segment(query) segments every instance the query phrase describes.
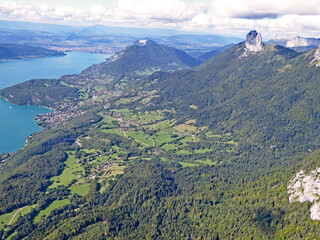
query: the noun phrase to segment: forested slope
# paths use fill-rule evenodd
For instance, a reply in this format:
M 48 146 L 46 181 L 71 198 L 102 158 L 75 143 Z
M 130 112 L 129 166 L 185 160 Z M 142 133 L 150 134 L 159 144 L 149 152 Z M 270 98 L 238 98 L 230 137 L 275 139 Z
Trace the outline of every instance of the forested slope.
M 314 58 L 315 50 L 303 54 L 299 54 L 289 49 L 273 45 L 266 45 L 263 51 L 245 57 L 241 57 L 244 51 L 244 43 L 235 46 L 194 69 L 176 73 L 155 73 L 146 82 L 157 82 L 149 88 L 156 88 L 159 94 L 158 98 L 153 99 L 154 103 L 181 109 L 182 115 L 191 115 L 197 118 L 199 123 L 221 129 L 226 129 L 240 133 L 249 141 L 262 147 L 276 145 L 285 148 L 290 145 L 294 148 L 317 149 L 319 140 L 318 130 L 319 114 L 319 100 L 317 96 L 320 89 L 320 68 L 316 67 L 314 63 L 310 64 Z M 197 109 L 188 108 L 191 105 L 195 105 Z M 296 150 L 290 149 L 292 153 Z
M 40 57 L 57 56 L 61 56 L 66 55 L 62 52 L 61 52 L 54 50 L 47 49 L 40 47 L 29 46 L 25 45 L 15 44 L 4 43 L 0 43 L 0 59 L 18 59 L 31 58 Z
M 274 45 L 263 45 L 262 51 L 250 52 L 245 43 L 239 43 L 196 68 L 171 73 L 157 72 L 143 79 L 139 76 L 129 87 L 115 85 L 115 91 L 107 91 L 108 79 L 95 75 L 86 88 L 82 87 L 87 79 L 80 74 L 72 76 L 73 86 L 66 85 L 67 79 L 49 83 L 45 80 L 30 82 L 34 89 L 25 93 L 25 99 L 38 88 L 40 98 L 45 99 L 50 96 L 48 90 L 63 86 L 71 95 L 54 94 L 55 108 L 62 102 L 66 109 L 72 107 L 81 113 L 60 124 L 52 126 L 33 137 L 25 148 L 11 155 L 0 155 L 6 162 L 1 169 L 0 199 L 1 203 L 0 228 L 4 238 L 20 239 L 214 239 L 317 239 L 320 235 L 318 221 L 310 219 L 311 202 L 289 203 L 288 182 L 302 169 L 310 171 L 320 166 L 319 139 L 319 93 L 320 70 L 316 50 L 301 54 L 289 49 Z M 25 205 L 29 210 L 9 226 L 5 232 L 6 217 Z M 6 90 L 7 97 L 16 88 Z M 51 102 L 42 100 L 38 104 Z

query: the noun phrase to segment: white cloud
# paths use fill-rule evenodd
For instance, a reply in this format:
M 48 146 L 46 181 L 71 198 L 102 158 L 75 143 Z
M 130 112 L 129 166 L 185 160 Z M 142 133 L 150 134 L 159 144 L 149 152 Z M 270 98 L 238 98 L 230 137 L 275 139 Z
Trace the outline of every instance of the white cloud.
M 98 15 L 104 14 L 106 11 L 106 9 L 101 5 L 98 4 L 96 5 L 91 6 L 89 10 L 91 14 Z
M 117 8 L 116 6 L 115 12 L 125 14 L 129 18 L 135 18 L 154 19 L 165 20 L 182 21 L 190 19 L 195 16 L 199 13 L 205 10 L 205 5 L 195 2 L 188 3 L 180 0 L 163 0 L 159 1 L 141 0 L 119 0 Z
M 119 0 L 113 6 L 108 5 L 96 4 L 87 9 L 80 9 L 76 6 L 66 6 L 62 8 L 56 8 L 48 4 L 44 4 L 37 6 L 30 6 L 20 5 L 12 1 L 0 0 L 0 18 L 4 19 L 36 21 L 69 24 L 99 24 L 144 27 L 166 27 L 200 31 L 209 31 L 213 33 L 218 33 L 236 35 L 245 35 L 248 30 L 256 29 L 264 35 L 273 36 L 277 34 L 296 34 L 320 37 L 320 5 L 314 0 L 215 0 L 209 1 L 205 4 L 196 0 L 192 1 L 180 0 L 162 0 L 158 1 L 142 0 Z
M 253 0 L 212 0 L 210 6 L 210 10 L 220 16 L 227 17 L 240 17 L 257 18 L 267 16 L 274 17 L 277 15 L 295 14 L 304 15 L 315 15 L 320 14 L 320 5 L 314 0 Z

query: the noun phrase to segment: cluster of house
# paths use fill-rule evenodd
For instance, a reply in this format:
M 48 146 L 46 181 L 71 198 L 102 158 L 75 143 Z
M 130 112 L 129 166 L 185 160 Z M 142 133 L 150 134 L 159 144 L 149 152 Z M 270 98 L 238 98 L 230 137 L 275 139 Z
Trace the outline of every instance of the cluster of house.
M 104 101 L 108 101 L 109 100 L 113 97 L 117 97 L 120 96 L 122 92 L 120 91 L 111 91 L 103 90 L 95 91 L 97 90 L 92 90 L 91 92 L 93 100 L 94 99 L 96 99 L 102 96 Z
M 112 162 L 107 162 L 100 164 L 89 177 L 85 178 L 88 180 L 92 180 L 96 178 L 99 173 L 104 172 L 109 169 L 111 169 L 114 165 L 116 163 Z
M 76 106 L 74 107 L 67 108 L 67 110 L 58 110 L 50 113 L 38 115 L 35 119 L 38 123 L 40 126 L 48 128 L 53 128 L 61 124 L 65 124 L 70 118 L 79 116 L 85 113 L 85 111 L 81 110 Z
M 126 120 L 126 121 L 122 118 L 120 118 L 118 124 L 119 124 L 119 128 L 121 132 L 126 131 L 124 132 L 129 131 L 135 131 L 141 129 L 142 125 L 140 122 L 136 122 L 132 120 Z
M 6 159 L 4 159 L 0 161 L 0 170 L 3 168 L 6 163 Z

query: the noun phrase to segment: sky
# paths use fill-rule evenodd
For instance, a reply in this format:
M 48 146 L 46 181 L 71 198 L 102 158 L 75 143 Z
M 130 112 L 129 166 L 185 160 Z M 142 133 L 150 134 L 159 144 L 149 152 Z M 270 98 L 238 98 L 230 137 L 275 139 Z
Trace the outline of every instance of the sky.
M 268 37 L 273 37 L 277 35 L 288 35 L 292 36 L 297 35 L 307 37 L 320 37 L 320 3 L 316 0 L 84 0 L 16 0 L 10 1 L 4 0 L 0 0 L 0 20 L 25 21 L 60 24 L 67 25 L 98 25 L 152 28 L 169 28 L 190 31 L 195 31 L 213 34 L 218 34 L 236 36 L 242 36 L 250 30 L 255 29 Z

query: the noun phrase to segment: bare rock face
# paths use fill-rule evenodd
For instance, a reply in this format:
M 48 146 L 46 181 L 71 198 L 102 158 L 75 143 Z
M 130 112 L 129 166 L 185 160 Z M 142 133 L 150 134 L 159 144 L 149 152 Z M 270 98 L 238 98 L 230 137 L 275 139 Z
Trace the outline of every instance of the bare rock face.
M 315 66 L 318 67 L 320 66 L 320 45 L 315 52 L 314 57 L 314 59 L 308 64 L 310 65 L 315 63 Z
M 314 204 L 312 206 L 310 209 L 310 215 L 311 219 L 316 220 L 320 220 L 320 204 L 319 200 L 320 192 L 320 168 L 318 168 L 307 174 L 302 170 L 290 181 L 288 185 L 288 189 L 289 199 L 290 203 L 297 202 L 304 202 L 308 201 Z
M 305 38 L 297 36 L 297 37 L 292 38 L 287 41 L 286 46 L 287 47 L 292 47 L 309 46 L 315 46 L 320 44 L 320 39 L 312 38 Z
M 318 60 L 319 62 L 320 58 L 320 46 L 319 46 L 316 51 L 314 56 L 317 62 Z M 320 63 L 317 63 L 316 66 L 317 67 L 319 67 L 320 65 Z
M 246 48 L 250 51 L 254 52 L 258 52 L 263 50 L 263 47 L 264 45 L 262 41 L 262 37 L 260 33 L 259 34 L 256 30 L 252 30 L 247 34 L 245 44 L 246 44 Z

